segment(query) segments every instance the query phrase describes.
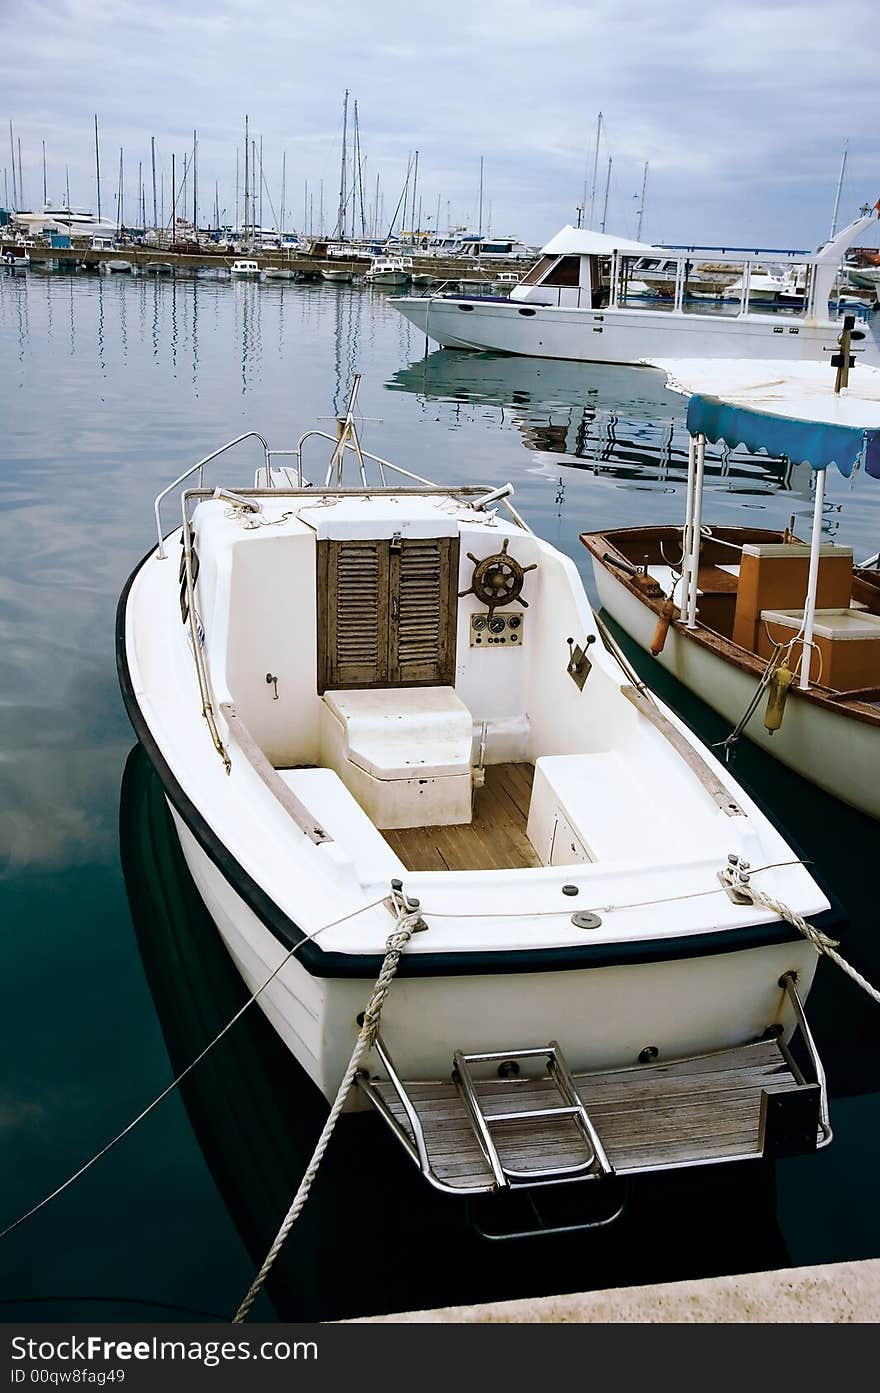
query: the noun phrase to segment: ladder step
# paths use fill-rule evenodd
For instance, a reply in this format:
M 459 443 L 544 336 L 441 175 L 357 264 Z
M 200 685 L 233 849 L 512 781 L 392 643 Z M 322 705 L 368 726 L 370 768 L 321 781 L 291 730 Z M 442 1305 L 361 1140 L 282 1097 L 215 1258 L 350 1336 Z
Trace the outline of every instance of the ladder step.
M 582 1106 L 558 1106 L 549 1108 L 501 1113 L 484 1113 L 487 1124 L 493 1124 L 498 1122 L 525 1121 L 567 1116 L 581 1116 L 583 1112 Z

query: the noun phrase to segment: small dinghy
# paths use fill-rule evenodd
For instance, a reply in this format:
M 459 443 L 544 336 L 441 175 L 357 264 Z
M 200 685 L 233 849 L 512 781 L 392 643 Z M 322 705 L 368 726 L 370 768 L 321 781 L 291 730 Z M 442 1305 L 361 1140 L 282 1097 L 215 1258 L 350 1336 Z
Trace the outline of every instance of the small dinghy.
M 135 731 L 160 778 L 196 885 L 241 975 L 290 1051 L 329 1100 L 344 1079 L 363 1011 L 391 940 L 400 959 L 346 1108 L 375 1107 L 433 1187 L 458 1196 L 576 1181 L 607 1182 L 609 1216 L 618 1211 L 613 1178 L 659 1169 L 812 1150 L 830 1140 L 823 1074 L 802 1011 L 818 958 L 800 915 L 826 931 L 834 921 L 827 899 L 773 825 L 684 725 L 652 696 L 600 632 L 573 562 L 531 532 L 510 504 L 511 487 L 438 486 L 361 448 L 353 416 L 357 380 L 337 437 L 312 429 L 290 450 L 264 450 L 254 486 L 208 488 L 204 468 L 244 435 L 183 474 L 156 499 L 158 543 L 132 574 L 119 603 L 117 638 L 120 683 Z M 181 494 L 181 526 L 162 537 L 161 506 L 172 491 Z M 321 439 L 329 443 L 330 464 L 313 487 L 304 475 Z M 788 1045 L 801 1028 L 800 1068 Z

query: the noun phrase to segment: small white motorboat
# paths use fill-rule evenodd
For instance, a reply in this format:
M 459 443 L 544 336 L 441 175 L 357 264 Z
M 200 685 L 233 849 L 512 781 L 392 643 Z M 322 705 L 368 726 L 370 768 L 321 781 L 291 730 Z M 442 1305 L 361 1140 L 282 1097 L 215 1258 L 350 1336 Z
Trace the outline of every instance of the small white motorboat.
M 831 1139 L 822 1071 L 802 1013 L 818 955 L 804 934 L 759 899 L 761 892 L 825 928 L 835 920 L 827 899 L 768 818 L 602 637 L 573 562 L 531 532 L 510 504 L 511 487 L 438 486 L 361 448 L 354 420 L 357 379 L 337 437 L 311 429 L 292 450 L 264 450 L 254 486 L 207 488 L 204 467 L 252 431 L 187 470 L 156 499 L 157 545 L 131 575 L 118 605 L 117 648 L 121 688 L 137 735 L 162 781 L 189 869 L 240 974 L 288 1048 L 329 1100 L 345 1078 L 363 1011 L 389 942 L 400 945 L 399 964 L 346 1108 L 376 1109 L 434 1188 L 459 1196 L 581 1180 L 607 1185 L 609 1216 L 619 1210 L 613 1180 L 645 1171 L 811 1150 Z M 325 440 L 331 461 L 312 487 L 304 476 L 307 452 Z M 161 506 L 170 493 L 180 494 L 181 525 L 162 537 Z M 805 1032 L 806 1076 L 788 1049 L 798 1026 Z M 344 480 L 345 460 L 357 463 L 355 483 Z
M 235 277 L 259 277 L 260 269 L 257 261 L 250 259 L 234 259 L 230 268 L 231 275 Z
M 298 279 L 299 273 L 291 268 L 283 267 L 267 266 L 262 273 L 262 278 L 270 280 L 293 281 Z
M 632 527 L 581 535 L 590 553 L 602 607 L 665 668 L 732 723 L 733 730 L 843 802 L 875 818 L 880 817 L 880 573 L 877 557 L 855 566 L 852 548 L 822 540 L 826 469 L 834 464 L 848 477 L 860 461 L 868 474 L 880 477 L 880 370 L 862 363 L 853 369 L 850 386 L 838 385 L 854 324 L 849 320 L 835 370 L 827 364 L 665 362 L 671 388 L 689 395 L 688 422 L 691 439 L 686 526 Z M 702 521 L 703 465 L 706 439 L 810 464 L 815 472 L 814 520 L 809 544 L 793 534 L 744 527 L 705 526 Z
M 350 266 L 324 266 L 321 271 L 321 278 L 329 282 L 347 284 L 352 282 L 353 278 L 353 272 Z
M 496 272 L 492 274 L 491 286 L 497 292 L 501 292 L 508 293 L 517 287 L 521 278 L 519 274 L 515 272 Z
M 373 258 L 365 275 L 366 281 L 372 285 L 401 286 L 405 285 L 411 280 L 413 264 L 412 259 L 399 256 L 382 256 Z

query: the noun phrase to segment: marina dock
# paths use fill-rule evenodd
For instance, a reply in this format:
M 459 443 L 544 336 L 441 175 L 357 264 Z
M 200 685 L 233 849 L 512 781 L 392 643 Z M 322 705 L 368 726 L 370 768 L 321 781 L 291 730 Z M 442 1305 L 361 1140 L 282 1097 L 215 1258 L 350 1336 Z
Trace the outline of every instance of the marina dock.
M 109 250 L 86 247 L 62 248 L 41 244 L 26 247 L 31 263 L 57 263 L 99 269 L 104 262 L 126 262 L 132 270 L 148 272 L 152 266 L 159 265 L 186 272 L 215 270 L 229 272 L 234 261 L 246 253 L 212 252 L 204 246 L 197 252 L 172 251 L 159 247 L 115 247 Z M 276 250 L 247 252 L 248 259 L 256 262 L 259 270 L 280 269 L 288 270 L 308 279 L 320 279 L 325 270 L 345 271 L 354 276 L 364 275 L 370 267 L 370 257 L 350 258 L 315 256 L 300 252 L 293 254 Z M 467 258 L 445 259 L 413 254 L 411 271 L 414 275 L 429 274 L 440 284 L 445 281 L 455 284 L 466 278 L 472 283 L 485 277 L 487 288 L 499 271 L 515 269 L 511 262 L 486 258 Z M 9 251 L 20 254 L 21 246 L 7 240 L 0 242 L 0 259 Z M 518 269 L 524 274 L 528 263 L 518 263 Z

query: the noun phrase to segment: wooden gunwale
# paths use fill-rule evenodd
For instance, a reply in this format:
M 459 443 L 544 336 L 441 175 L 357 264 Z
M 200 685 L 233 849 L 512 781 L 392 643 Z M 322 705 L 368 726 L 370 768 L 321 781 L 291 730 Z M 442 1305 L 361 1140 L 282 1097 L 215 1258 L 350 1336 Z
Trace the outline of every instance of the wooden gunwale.
M 660 541 L 680 542 L 681 528 L 672 524 L 616 529 L 608 532 L 580 533 L 581 542 L 598 562 L 641 603 L 659 618 L 664 598 L 662 593 L 655 597 L 646 594 L 625 571 L 608 565 L 604 558 L 606 552 L 635 565 L 633 554 L 636 545 Z M 679 635 L 708 650 L 732 666 L 759 680 L 766 666 L 765 660 L 699 622 L 696 629 L 688 629 L 679 616 L 671 625 Z M 814 683 L 806 692 L 793 685 L 789 690 L 789 698 L 810 702 L 837 715 L 843 714 L 857 720 L 880 727 L 880 711 L 863 698 L 863 693 L 872 689 L 859 689 L 848 694 Z M 782 542 L 783 534 L 778 531 L 725 527 L 712 529 L 718 540 L 744 543 L 758 541 Z M 625 541 L 633 545 L 625 549 L 618 543 Z

